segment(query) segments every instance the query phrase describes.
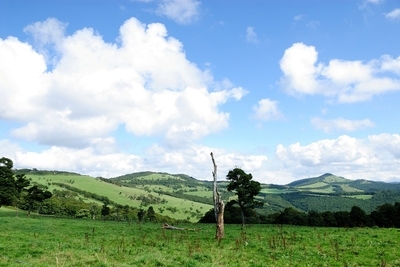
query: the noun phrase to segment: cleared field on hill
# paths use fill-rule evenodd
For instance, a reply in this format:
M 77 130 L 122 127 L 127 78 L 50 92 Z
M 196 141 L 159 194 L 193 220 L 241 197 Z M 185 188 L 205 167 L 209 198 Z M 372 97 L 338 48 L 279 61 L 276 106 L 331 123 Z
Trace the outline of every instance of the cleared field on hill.
M 361 190 L 350 186 L 346 184 L 341 184 L 343 185 L 340 185 L 343 191 L 346 192 L 364 192 L 364 190 Z
M 0 234 L 0 266 L 100 266 L 105 267 L 124 266 L 209 267 L 320 266 L 400 266 L 398 251 L 400 244 L 400 229 L 356 228 L 348 229 L 267 225 L 249 225 L 244 232 L 239 225 L 225 225 L 225 237 L 219 247 L 215 238 L 215 225 L 195 224 L 178 225 L 190 229 L 185 231 L 162 230 L 160 224 L 133 224 L 87 220 L 38 217 L 26 218 L 21 212 L 19 217 L 15 217 L 15 211 L 10 211 L 0 208 L 0 223 L 2 227 Z
M 359 199 L 367 200 L 372 198 L 374 196 L 370 195 L 356 195 L 352 196 L 346 196 L 349 197 Z

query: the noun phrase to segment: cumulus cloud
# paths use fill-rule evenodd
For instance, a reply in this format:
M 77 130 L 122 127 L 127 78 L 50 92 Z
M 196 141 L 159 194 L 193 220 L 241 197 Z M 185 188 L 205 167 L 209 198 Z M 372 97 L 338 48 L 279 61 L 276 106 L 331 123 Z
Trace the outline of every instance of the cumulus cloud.
M 47 145 L 54 145 L 75 148 L 89 146 L 95 138 L 107 138 L 111 132 L 122 126 L 128 132 L 137 136 L 159 136 L 172 143 L 179 144 L 179 140 L 194 140 L 220 130 L 228 126 L 229 114 L 220 111 L 220 106 L 230 99 L 240 100 L 247 92 L 240 87 L 215 87 L 217 83 L 208 71 L 204 71 L 186 59 L 182 44 L 176 39 L 169 36 L 164 25 L 157 23 L 146 25 L 133 18 L 126 21 L 121 27 L 118 43 L 106 43 L 93 29 L 84 28 L 68 36 L 63 36 L 65 24 L 52 19 L 26 27 L 26 31 L 33 35 L 38 42 L 43 44 L 58 43 L 52 48 L 57 60 L 50 71 L 43 53 L 34 49 L 29 43 L 22 42 L 12 36 L 0 41 L 0 94 L 0 118 L 17 120 L 23 125 L 12 131 L 13 136 Z
M 332 139 L 321 140 L 305 145 L 297 143 L 288 146 L 278 145 L 275 154 L 277 159 L 284 169 L 294 174 L 309 173 L 311 176 L 329 172 L 352 179 L 366 179 L 386 181 L 392 181 L 399 178 L 397 167 L 399 163 L 400 151 L 400 135 L 396 134 L 382 134 L 378 135 L 372 135 L 365 139 L 358 139 L 345 135 Z
M 372 121 L 368 119 L 358 120 L 350 120 L 342 118 L 327 120 L 320 118 L 316 117 L 311 120 L 312 125 L 317 129 L 320 129 L 327 133 L 330 133 L 336 131 L 345 131 L 349 132 L 357 130 L 375 126 L 375 125 Z
M 316 66 L 317 58 L 318 54 L 314 46 L 307 46 L 302 43 L 295 43 L 289 48 L 287 48 L 283 56 L 280 61 L 280 66 L 285 76 L 283 77 L 282 82 L 289 93 L 295 93 L 314 94 L 318 92 L 318 85 L 316 78 L 321 69 L 321 66 Z
M 395 19 L 400 19 L 400 8 L 396 8 L 398 9 L 395 9 L 385 15 L 386 18 L 394 20 Z
M 158 5 L 157 11 L 156 9 L 157 14 L 165 16 L 181 24 L 186 24 L 190 23 L 195 20 L 196 20 L 199 15 L 200 2 L 195 0 L 162 0 Z
M 281 112 L 278 107 L 278 103 L 279 102 L 268 99 L 261 99 L 253 108 L 254 114 L 254 118 L 258 120 L 263 121 L 274 120 L 283 118 L 283 116 Z
M 332 139 L 321 140 L 307 144 L 294 143 L 287 146 L 281 145 L 276 146 L 274 159 L 261 154 L 251 155 L 231 152 L 226 150 L 199 145 L 194 145 L 171 150 L 156 144 L 146 149 L 143 155 L 138 155 L 121 152 L 114 148 L 116 140 L 110 139 L 99 139 L 88 148 L 79 148 L 51 147 L 40 152 L 29 152 L 8 140 L 0 140 L 0 154 L 8 157 L 15 161 L 15 168 L 31 168 L 72 171 L 93 176 L 112 177 L 134 172 L 150 170 L 164 172 L 189 174 L 197 179 L 212 180 L 211 172 L 212 168 L 210 153 L 212 151 L 217 162 L 219 179 L 224 180 L 228 171 L 235 167 L 239 167 L 252 174 L 256 180 L 265 183 L 285 184 L 297 179 L 316 176 L 329 172 L 351 179 L 365 179 L 385 181 L 399 181 L 398 167 L 400 160 L 400 134 L 380 134 L 378 135 L 371 135 L 364 139 L 359 139 L 345 135 Z
M 310 95 L 322 95 L 333 98 L 342 103 L 348 103 L 364 101 L 371 99 L 375 95 L 377 95 L 400 90 L 399 59 L 394 59 L 388 55 L 383 55 L 381 58 L 372 60 L 368 62 L 356 61 L 349 61 L 337 59 L 330 60 L 328 64 L 318 63 L 318 53 L 314 46 L 308 46 L 302 43 L 295 43 L 290 48 L 286 49 L 283 56 L 280 61 L 280 67 L 283 73 L 281 80 L 281 84 L 283 88 L 287 93 L 295 95 L 307 94 Z
M 43 45 L 50 44 L 59 43 L 64 37 L 65 30 L 68 25 L 67 23 L 63 23 L 58 20 L 54 18 L 49 18 L 42 22 L 36 22 L 24 28 L 24 32 L 28 33 L 38 42 Z
M 108 138 L 95 140 L 90 147 L 82 148 L 70 148 L 53 146 L 40 152 L 33 152 L 27 151 L 8 140 L 0 140 L 0 154 L 12 159 L 16 168 L 33 168 L 51 170 L 61 170 L 70 171 L 93 176 L 114 177 L 130 173 L 149 170 L 163 172 L 188 174 L 198 179 L 209 180 L 213 178 L 211 174 L 212 166 L 210 152 L 213 151 L 218 165 L 219 180 L 224 180 L 226 173 L 237 166 L 255 175 L 260 181 L 265 179 L 263 175 L 269 160 L 267 156 L 263 155 L 247 155 L 225 151 L 221 149 L 198 145 L 194 145 L 173 150 L 170 150 L 162 146 L 155 144 L 150 147 L 141 156 L 121 152 L 115 149 L 115 140 Z

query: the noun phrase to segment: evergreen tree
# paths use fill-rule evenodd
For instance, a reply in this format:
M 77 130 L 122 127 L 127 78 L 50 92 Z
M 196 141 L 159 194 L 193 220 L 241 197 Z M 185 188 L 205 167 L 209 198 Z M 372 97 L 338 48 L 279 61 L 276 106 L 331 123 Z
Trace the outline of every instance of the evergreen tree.
M 230 182 L 227 186 L 227 191 L 234 191 L 237 196 L 237 200 L 234 201 L 238 204 L 241 210 L 242 222 L 242 228 L 245 224 L 245 213 L 246 209 L 253 209 L 256 207 L 261 207 L 263 204 L 263 202 L 255 200 L 255 198 L 261 190 L 261 186 L 259 182 L 252 180 L 252 174 L 246 174 L 241 168 L 236 168 L 230 171 L 229 171 L 226 177 Z

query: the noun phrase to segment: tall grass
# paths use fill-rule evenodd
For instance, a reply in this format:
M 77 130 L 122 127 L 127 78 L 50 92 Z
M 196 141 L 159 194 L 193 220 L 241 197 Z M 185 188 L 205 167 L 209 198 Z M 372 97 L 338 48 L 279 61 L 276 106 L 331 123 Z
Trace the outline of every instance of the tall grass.
M 215 238 L 215 225 L 195 225 L 191 224 L 178 226 L 189 229 L 184 231 L 163 230 L 160 224 L 131 224 L 115 222 L 42 217 L 38 216 L 26 217 L 21 213 L 16 218 L 16 213 L 0 208 L 0 224 L 2 228 L 0 235 L 0 266 L 149 266 L 185 266 L 189 267 L 204 266 L 238 266 L 242 267 L 281 266 L 400 266 L 400 261 L 397 249 L 400 245 L 400 229 L 359 228 L 352 229 L 334 228 L 319 228 L 269 225 L 251 225 L 242 230 L 240 225 L 225 225 L 225 238 L 219 246 Z

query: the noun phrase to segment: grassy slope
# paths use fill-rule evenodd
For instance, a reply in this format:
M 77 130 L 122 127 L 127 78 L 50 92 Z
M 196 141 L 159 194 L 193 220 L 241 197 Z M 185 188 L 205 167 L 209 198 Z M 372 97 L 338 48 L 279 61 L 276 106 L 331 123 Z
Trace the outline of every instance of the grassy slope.
M 86 191 L 95 193 L 99 195 L 105 196 L 117 203 L 123 205 L 129 205 L 135 207 L 139 207 L 141 203 L 139 200 L 130 200 L 130 196 L 148 195 L 150 194 L 167 200 L 167 204 L 151 204 L 157 213 L 159 208 L 174 207 L 179 207 L 178 211 L 174 213 L 168 210 L 163 211 L 163 214 L 177 219 L 186 219 L 188 216 L 187 212 L 191 212 L 198 210 L 204 213 L 213 207 L 213 206 L 205 204 L 186 200 L 166 195 L 164 195 L 152 192 L 150 193 L 144 189 L 123 186 L 107 183 L 89 176 L 78 175 L 70 174 L 72 175 L 54 174 L 39 175 L 28 173 L 26 176 L 36 182 L 43 184 L 53 183 L 54 182 L 63 183 Z M 57 187 L 53 185 L 48 188 L 52 190 Z M 194 217 L 191 221 L 198 221 Z M 61 189 L 58 186 L 57 189 Z

